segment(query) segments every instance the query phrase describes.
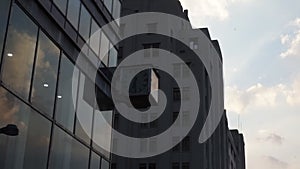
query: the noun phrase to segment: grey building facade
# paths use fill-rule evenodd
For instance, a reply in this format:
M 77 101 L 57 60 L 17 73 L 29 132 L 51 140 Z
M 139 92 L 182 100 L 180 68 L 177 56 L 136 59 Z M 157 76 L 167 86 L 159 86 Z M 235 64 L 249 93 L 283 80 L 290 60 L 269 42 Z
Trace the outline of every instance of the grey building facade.
M 243 147 L 241 143 L 242 139 L 234 140 L 228 127 L 226 112 L 223 116 L 218 127 L 212 136 L 206 143 L 200 144 L 198 142 L 199 135 L 207 116 L 208 111 L 210 106 L 211 92 L 208 75 L 202 63 L 193 54 L 193 50 L 199 50 L 208 57 L 212 55 L 217 55 L 222 63 L 222 55 L 218 41 L 211 39 L 208 29 L 204 28 L 198 29 L 194 29 L 189 25 L 175 25 L 181 27 L 183 31 L 177 32 L 173 32 L 172 27 L 170 27 L 170 35 L 179 33 L 182 40 L 186 42 L 189 46 L 184 45 L 174 39 L 154 34 L 146 34 L 133 37 L 120 43 L 120 49 L 119 62 L 131 54 L 136 51 L 150 48 L 152 52 L 145 52 L 143 57 L 162 57 L 156 48 L 164 49 L 179 56 L 189 67 L 192 71 L 197 81 L 201 95 L 200 96 L 201 103 L 198 116 L 194 126 L 188 135 L 184 138 L 178 138 L 174 133 L 173 140 L 183 139 L 180 143 L 169 151 L 154 157 L 138 159 L 130 159 L 113 155 L 112 162 L 112 169 L 215 169 L 244 169 L 244 165 L 240 165 L 236 156 L 241 155 L 241 162 L 243 158 L 242 152 L 231 155 L 231 147 L 236 151 L 236 145 Z M 189 99 L 189 93 L 191 92 L 188 87 L 180 89 L 171 77 L 175 76 L 184 79 L 191 76 L 181 65 L 174 64 L 173 74 L 169 75 L 161 71 L 158 71 L 159 83 L 159 89 L 163 90 L 167 98 L 168 102 L 167 106 L 162 116 L 158 119 L 152 122 L 145 124 L 135 124 L 128 121 L 117 112 L 115 118 L 115 129 L 128 135 L 142 138 L 152 136 L 162 132 L 175 122 L 176 119 L 180 119 L 177 127 L 184 127 L 186 123 L 189 123 L 189 110 L 185 111 L 182 116 L 178 116 L 178 112 L 180 107 L 180 98 L 183 96 L 188 103 Z M 175 15 L 189 21 L 187 10 L 183 10 L 182 6 L 178 0 L 124 0 L 122 6 L 122 16 L 143 12 L 161 12 Z M 156 145 L 160 143 L 150 139 L 142 142 L 138 145 L 141 152 L 155 151 Z M 149 29 L 156 30 L 159 25 L 154 22 L 144 25 Z M 212 65 L 212 68 L 217 68 L 222 70 L 222 65 Z M 194 33 L 184 31 L 186 29 L 192 29 Z M 201 37 L 195 36 L 200 31 Z M 223 97 L 223 93 L 220 93 L 219 97 Z M 121 24 L 121 28 L 127 26 Z M 119 140 L 114 140 L 116 144 Z

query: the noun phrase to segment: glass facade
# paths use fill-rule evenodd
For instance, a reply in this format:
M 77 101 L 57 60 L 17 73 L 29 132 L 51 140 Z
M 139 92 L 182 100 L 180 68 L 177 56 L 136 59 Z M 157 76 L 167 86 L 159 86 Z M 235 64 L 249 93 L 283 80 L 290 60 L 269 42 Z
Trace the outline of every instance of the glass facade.
M 96 139 L 105 141 L 106 146 L 111 146 L 111 130 L 103 127 L 104 120 L 99 120 L 98 116 L 102 114 L 112 124 L 112 110 L 101 111 L 95 108 L 95 98 L 91 98 L 88 94 L 95 86 L 86 74 L 86 68 L 75 66 L 76 56 L 72 56 L 72 51 L 78 50 L 76 39 L 66 47 L 65 42 L 61 42 L 62 34 L 67 35 L 63 27 L 59 28 L 53 15 L 38 16 L 34 12 L 27 3 L 34 3 L 43 10 L 47 11 L 40 6 L 44 1 L 35 1 L 16 3 L 9 0 L 0 0 L 0 16 L 1 20 L 0 29 L 0 103 L 0 128 L 10 124 L 16 125 L 20 133 L 15 137 L 0 134 L 0 169 L 48 169 L 109 169 L 110 154 L 100 149 L 95 143 Z M 97 32 L 89 42 L 90 49 L 99 57 L 100 53 L 102 34 L 99 24 L 92 16 L 88 8 L 79 0 L 54 0 L 50 2 L 51 8 L 58 8 L 59 12 L 73 27 L 86 43 L 93 33 Z M 106 58 L 105 66 L 116 66 L 118 50 L 114 48 Z M 53 33 L 47 26 L 47 22 L 38 23 L 36 17 L 46 17 L 41 20 L 49 20 L 52 28 L 56 26 L 60 32 Z M 83 123 L 91 124 L 85 130 L 78 121 L 76 113 L 85 113 Z M 119 8 L 114 6 L 112 0 L 111 15 L 120 15 L 115 10 Z M 108 41 L 103 43 L 105 48 L 111 44 L 109 37 L 105 36 Z M 110 81 L 105 81 L 100 85 L 109 86 Z M 99 90 L 106 90 L 99 86 Z

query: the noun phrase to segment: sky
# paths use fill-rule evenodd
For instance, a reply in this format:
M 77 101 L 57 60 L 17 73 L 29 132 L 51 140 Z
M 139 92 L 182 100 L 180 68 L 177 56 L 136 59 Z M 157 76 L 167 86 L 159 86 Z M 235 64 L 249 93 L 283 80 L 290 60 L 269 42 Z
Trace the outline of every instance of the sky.
M 300 134 L 296 133 L 300 130 L 300 26 L 300 1 L 296 0 L 180 0 L 184 8 L 189 10 L 189 16 L 192 23 L 193 27 L 198 28 L 208 27 L 212 38 L 218 40 L 220 44 L 224 60 L 225 105 L 228 115 L 230 128 L 238 128 L 244 135 L 245 139 L 246 157 L 247 169 L 300 169 Z

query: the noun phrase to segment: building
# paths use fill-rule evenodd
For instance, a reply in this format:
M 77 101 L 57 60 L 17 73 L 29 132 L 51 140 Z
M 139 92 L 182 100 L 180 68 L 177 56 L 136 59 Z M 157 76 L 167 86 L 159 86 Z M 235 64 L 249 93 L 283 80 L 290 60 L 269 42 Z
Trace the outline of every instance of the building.
M 188 135 L 184 138 L 179 138 L 174 135 L 173 140 L 182 140 L 179 144 L 170 150 L 154 157 L 147 158 L 131 159 L 113 155 L 112 162 L 112 169 L 206 169 L 244 169 L 244 156 L 242 135 L 237 139 L 228 128 L 227 116 L 225 112 L 218 127 L 210 139 L 205 144 L 199 144 L 198 139 L 199 135 L 207 116 L 207 113 L 210 107 L 211 91 L 208 75 L 202 63 L 193 56 L 193 50 L 199 50 L 207 57 L 214 55 L 219 57 L 222 63 L 222 55 L 218 41 L 211 39 L 208 29 L 204 28 L 198 29 L 194 29 L 190 24 L 182 26 L 180 24 L 175 26 L 183 30 L 175 33 L 170 26 L 170 35 L 179 33 L 183 41 L 191 45 L 186 46 L 171 38 L 162 36 L 155 34 L 145 34 L 127 39 L 122 43 L 120 43 L 120 49 L 119 62 L 120 62 L 135 51 L 146 49 L 151 49 L 150 52 L 145 52 L 143 57 L 162 57 L 156 48 L 164 49 L 179 56 L 189 67 L 195 75 L 201 93 L 200 97 L 201 103 L 198 116 L 194 126 Z M 159 84 L 159 89 L 163 90 L 167 98 L 168 102 L 167 106 L 163 114 L 160 118 L 149 123 L 138 124 L 129 122 L 116 111 L 114 125 L 117 130 L 127 135 L 144 138 L 158 134 L 165 130 L 179 118 L 178 127 L 183 127 L 191 120 L 190 115 L 187 109 L 182 116 L 178 116 L 180 98 L 183 97 L 188 101 L 190 92 L 189 88 L 184 88 L 181 94 L 179 88 L 170 75 L 158 70 Z M 188 21 L 188 11 L 183 9 L 178 0 L 124 0 L 122 4 L 122 16 L 143 12 L 161 12 L 175 15 Z M 146 139 L 139 144 L 141 153 L 149 151 L 155 151 L 158 144 L 157 140 Z M 172 76 L 179 77 L 183 79 L 190 76 L 182 65 L 175 64 Z M 159 25 L 154 22 L 144 25 L 150 30 L 157 30 Z M 212 65 L 212 68 L 220 69 L 222 72 L 222 65 Z M 118 140 L 113 140 L 113 149 Z M 193 31 L 184 32 L 185 29 L 192 29 Z M 219 93 L 219 97 L 223 98 L 223 93 Z M 145 118 L 152 119 L 151 115 Z M 121 28 L 127 27 L 121 24 Z M 199 34 L 202 36 L 195 36 Z
M 106 33 L 97 31 L 101 27 L 119 17 L 121 1 L 115 0 L 0 0 L 0 16 L 1 20 L 0 29 L 1 76 L 0 95 L 0 128 L 10 124 L 16 124 L 20 135 L 13 137 L 0 134 L 0 169 L 7 169 L 109 169 L 110 163 L 110 154 L 95 146 L 94 141 L 102 136 L 97 136 L 97 130 L 101 127 L 94 117 L 98 113 L 106 112 L 111 119 L 114 108 L 110 105 L 102 105 L 100 110 L 95 107 L 95 99 L 91 99 L 86 93 L 91 84 L 87 71 L 91 69 L 98 72 L 97 95 L 107 103 L 111 102 L 110 95 L 110 67 L 116 66 L 117 62 L 118 47 L 113 48 L 100 64 L 101 70 L 96 67 L 91 67 L 90 61 L 86 55 L 96 58 L 101 55 L 101 51 L 110 47 L 110 37 Z M 74 112 L 85 112 L 86 121 L 90 126 L 85 134 Z M 86 66 L 73 66 L 85 42 L 89 44 L 83 51 L 82 58 L 86 58 Z M 72 97 L 72 83 L 75 96 L 77 102 L 73 104 Z M 93 33 L 97 34 L 92 40 L 88 40 Z M 110 137 L 106 137 L 108 144 L 110 143 Z M 72 75 L 77 79 L 72 82 Z M 118 23 L 114 24 L 118 27 Z M 88 135 L 92 135 L 92 139 Z

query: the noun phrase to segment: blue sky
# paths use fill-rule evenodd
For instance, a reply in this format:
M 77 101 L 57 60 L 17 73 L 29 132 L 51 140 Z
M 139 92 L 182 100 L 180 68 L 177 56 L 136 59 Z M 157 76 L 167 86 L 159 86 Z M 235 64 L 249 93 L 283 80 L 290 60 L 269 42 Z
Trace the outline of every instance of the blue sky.
M 190 18 L 194 27 L 208 27 L 211 35 L 213 39 L 218 39 L 222 50 L 224 61 L 225 103 L 229 118 L 229 124 L 231 128 L 238 128 L 244 133 L 246 144 L 247 154 L 247 163 L 248 169 L 300 169 L 300 136 L 296 134 L 300 127 L 300 54 L 300 1 L 294 0 L 221 0 L 180 0 L 184 8 L 188 9 Z M 238 116 L 240 116 L 240 124 L 237 123 Z

